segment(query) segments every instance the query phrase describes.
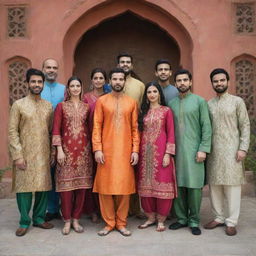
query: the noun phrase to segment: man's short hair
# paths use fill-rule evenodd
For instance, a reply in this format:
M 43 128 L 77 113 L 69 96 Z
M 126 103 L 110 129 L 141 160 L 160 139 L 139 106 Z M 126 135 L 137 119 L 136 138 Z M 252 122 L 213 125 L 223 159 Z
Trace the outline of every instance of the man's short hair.
M 185 69 L 179 69 L 181 70 L 177 70 L 174 74 L 174 80 L 176 83 L 176 77 L 179 75 L 183 75 L 184 74 L 188 75 L 190 82 L 192 79 L 192 74 L 190 73 L 191 72 Z
M 123 73 L 124 74 L 124 78 L 126 79 L 126 75 L 123 69 L 119 68 L 116 68 L 112 69 L 109 73 L 109 79 L 112 79 L 112 75 L 115 73 Z
M 125 57 L 129 57 L 131 59 L 131 63 L 133 63 L 133 57 L 129 54 L 125 52 L 121 53 L 117 56 L 116 60 L 117 58 L 117 62 L 119 65 L 120 59 L 120 58 Z
M 218 68 L 214 69 L 210 74 L 210 78 L 212 83 L 213 77 L 217 74 L 225 74 L 227 81 L 231 80 L 230 79 L 230 77 L 228 73 L 225 69 L 221 68 Z
M 37 69 L 31 68 L 27 70 L 26 75 L 26 82 L 29 83 L 31 76 L 35 75 L 40 76 L 41 76 L 44 83 L 45 79 L 45 76 L 43 72 Z
M 155 64 L 155 71 L 157 71 L 158 67 L 158 65 L 163 64 L 168 64 L 170 68 L 171 71 L 172 69 L 172 68 L 169 60 L 165 59 L 161 59 L 157 60 L 157 62 Z

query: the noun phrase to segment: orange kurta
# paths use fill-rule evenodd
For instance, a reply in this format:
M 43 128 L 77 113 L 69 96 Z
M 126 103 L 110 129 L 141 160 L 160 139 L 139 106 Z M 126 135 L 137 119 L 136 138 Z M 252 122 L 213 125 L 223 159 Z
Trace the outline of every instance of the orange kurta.
M 98 164 L 93 191 L 101 194 L 120 195 L 126 195 L 135 193 L 135 183 L 134 170 L 130 163 L 131 152 L 139 152 L 139 136 L 137 120 L 138 114 L 136 101 L 130 97 L 123 94 L 121 96 L 117 97 L 110 93 L 99 98 L 96 104 L 94 115 L 94 123 L 92 139 L 93 147 L 93 152 L 100 150 L 104 152 L 105 162 L 104 164 Z

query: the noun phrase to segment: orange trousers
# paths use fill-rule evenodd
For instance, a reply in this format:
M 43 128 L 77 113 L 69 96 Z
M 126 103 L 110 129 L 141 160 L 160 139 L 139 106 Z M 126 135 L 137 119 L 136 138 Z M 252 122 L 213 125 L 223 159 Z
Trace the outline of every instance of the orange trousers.
M 101 214 L 106 224 L 106 229 L 110 229 L 111 230 L 115 228 L 117 229 L 121 229 L 127 225 L 127 219 L 129 207 L 129 203 L 130 195 L 111 195 L 99 194 L 99 198 Z

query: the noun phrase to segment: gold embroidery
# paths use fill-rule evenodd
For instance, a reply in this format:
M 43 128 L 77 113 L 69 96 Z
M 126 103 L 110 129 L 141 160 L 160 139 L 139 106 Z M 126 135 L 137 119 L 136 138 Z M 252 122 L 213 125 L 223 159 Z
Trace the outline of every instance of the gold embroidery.
M 142 146 L 141 154 L 142 160 L 141 159 L 142 167 L 141 179 L 138 193 L 139 192 L 140 196 L 148 196 L 149 194 L 154 197 L 165 199 L 173 198 L 176 196 L 175 183 L 169 182 L 159 182 L 155 179 L 158 171 L 158 166 L 159 162 L 157 160 L 159 156 L 158 149 L 155 143 L 159 136 L 160 135 L 164 117 L 168 108 L 161 107 L 156 109 L 150 110 L 147 115 L 144 119 L 144 123 L 143 140 L 148 142 Z M 167 143 L 166 150 L 170 150 L 173 152 L 175 145 L 173 144 Z

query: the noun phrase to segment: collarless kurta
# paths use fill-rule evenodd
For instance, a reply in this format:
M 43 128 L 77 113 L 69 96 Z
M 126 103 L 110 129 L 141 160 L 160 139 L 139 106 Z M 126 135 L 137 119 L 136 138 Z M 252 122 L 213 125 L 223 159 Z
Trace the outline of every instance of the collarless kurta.
M 207 159 L 207 175 L 209 184 L 214 185 L 239 185 L 244 183 L 244 175 L 242 162 L 236 162 L 236 155 L 238 150 L 248 151 L 250 139 L 250 124 L 248 115 L 244 101 L 239 97 L 226 93 L 223 95 L 212 99 L 208 102 L 213 131 L 212 144 L 212 150 Z
M 47 191 L 51 189 L 50 164 L 50 133 L 52 114 L 52 107 L 50 103 L 42 99 L 36 99 L 30 95 L 26 97 L 16 101 L 12 106 L 10 114 L 9 129 L 9 143 L 12 160 L 16 160 L 22 158 L 26 161 L 27 166 L 26 170 L 17 170 L 15 166 L 13 166 L 13 188 L 17 193 L 26 192 Z
M 170 101 L 169 105 L 173 111 L 174 115 L 176 147 L 176 154 L 175 158 L 177 181 L 179 187 L 196 188 L 203 188 L 205 176 L 204 161 L 200 163 L 196 162 L 196 155 L 198 151 L 209 153 L 211 145 L 211 136 L 212 132 L 207 103 L 204 99 L 197 95 L 189 93 L 183 98 L 177 97 Z
M 94 116 L 94 123 L 92 139 L 94 152 L 99 150 L 103 151 L 105 159 L 105 164 L 98 164 L 93 191 L 101 194 L 122 195 L 127 195 L 135 192 L 135 187 L 134 170 L 130 163 L 131 153 L 134 152 L 139 152 L 139 137 L 137 119 L 138 114 L 136 101 L 130 97 L 123 94 L 119 97 L 116 97 L 110 94 L 100 97 L 97 101 Z

